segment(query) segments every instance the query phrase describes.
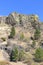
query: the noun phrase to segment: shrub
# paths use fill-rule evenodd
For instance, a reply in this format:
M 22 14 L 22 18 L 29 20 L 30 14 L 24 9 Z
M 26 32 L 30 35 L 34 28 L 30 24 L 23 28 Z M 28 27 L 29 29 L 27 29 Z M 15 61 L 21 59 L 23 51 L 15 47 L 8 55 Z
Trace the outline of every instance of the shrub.
M 40 38 L 40 30 L 38 29 L 37 28 L 34 34 L 34 39 L 36 40 Z
M 20 35 L 20 39 L 23 40 L 24 38 L 24 36 L 23 31 Z
M 22 49 L 19 53 L 19 61 L 23 60 L 24 58 L 24 54 L 25 54 L 23 50 Z
M 2 37 L 1 39 L 4 41 L 6 41 L 6 38 Z
M 15 30 L 14 25 L 11 29 L 11 30 L 9 38 L 13 38 L 15 35 Z
M 12 60 L 10 61 L 18 61 L 18 56 L 19 52 L 18 54 L 18 49 L 15 47 L 12 51 L 10 59 Z
M 12 52 L 10 56 L 10 60 L 13 61 L 22 61 L 24 58 L 24 51 L 22 50 L 19 51 L 16 47 L 12 50 Z
M 38 61 L 43 61 L 43 49 L 39 48 L 37 50 L 36 48 L 35 56 L 35 60 Z

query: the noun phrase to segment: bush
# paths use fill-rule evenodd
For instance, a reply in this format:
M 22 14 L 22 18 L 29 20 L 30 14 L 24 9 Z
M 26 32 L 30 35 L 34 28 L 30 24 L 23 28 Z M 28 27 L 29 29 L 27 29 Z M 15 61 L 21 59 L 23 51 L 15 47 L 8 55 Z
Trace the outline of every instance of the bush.
M 43 49 L 39 48 L 37 50 L 36 48 L 35 56 L 35 60 L 38 61 L 43 61 Z
M 10 61 L 18 61 L 18 56 L 19 52 L 18 54 L 18 49 L 15 47 L 12 51 L 10 59 L 12 60 Z
M 24 58 L 24 51 L 22 49 L 19 53 L 19 61 L 23 60 Z
M 6 41 L 6 38 L 2 37 L 1 39 L 4 41 Z
M 20 35 L 20 39 L 23 40 L 24 38 L 24 36 L 23 31 Z
M 25 51 L 21 50 L 20 51 L 15 47 L 12 51 L 10 58 L 11 61 L 22 61 L 24 58 L 24 52 Z
M 14 25 L 11 29 L 11 30 L 9 38 L 13 38 L 15 35 L 15 30 Z
M 38 29 L 37 28 L 34 34 L 34 39 L 36 40 L 40 38 L 40 30 Z

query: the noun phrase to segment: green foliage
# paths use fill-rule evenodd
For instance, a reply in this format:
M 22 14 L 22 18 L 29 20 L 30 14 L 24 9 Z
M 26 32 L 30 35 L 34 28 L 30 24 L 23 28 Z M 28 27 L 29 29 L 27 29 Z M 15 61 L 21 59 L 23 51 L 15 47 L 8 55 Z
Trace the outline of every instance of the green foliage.
M 12 50 L 11 59 L 10 57 L 11 61 L 18 61 L 18 53 L 19 55 L 18 50 L 16 47 Z
M 19 61 L 23 60 L 24 58 L 24 51 L 22 49 L 19 53 Z
M 33 40 L 32 45 L 32 46 L 34 49 L 36 44 L 35 40 Z
M 1 39 L 4 41 L 6 41 L 6 38 L 2 37 Z
M 15 35 L 15 30 L 14 25 L 11 29 L 10 36 L 10 38 L 13 38 Z
M 35 56 L 35 60 L 38 61 L 43 61 L 43 49 L 39 48 L 37 50 L 36 48 Z
M 37 40 L 40 38 L 40 33 L 41 33 L 39 29 L 36 29 L 36 30 L 34 34 L 34 39 Z
M 23 40 L 24 38 L 24 36 L 23 31 L 20 35 L 20 39 Z
M 24 52 L 25 51 L 21 50 L 20 51 L 15 47 L 12 51 L 10 58 L 11 61 L 19 61 L 17 60 L 22 61 L 24 58 Z

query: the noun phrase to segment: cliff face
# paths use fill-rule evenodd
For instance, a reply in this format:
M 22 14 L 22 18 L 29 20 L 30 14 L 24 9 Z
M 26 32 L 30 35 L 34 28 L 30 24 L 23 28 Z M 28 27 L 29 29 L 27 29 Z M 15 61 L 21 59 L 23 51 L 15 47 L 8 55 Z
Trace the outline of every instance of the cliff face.
M 43 35 L 43 24 L 40 22 L 39 17 L 37 15 L 33 15 L 33 14 L 32 15 L 23 15 L 23 14 L 20 14 L 15 12 L 15 13 L 10 14 L 8 16 L 5 16 L 5 17 L 0 17 L 0 23 L 3 23 L 3 24 L 5 23 L 9 25 L 14 26 L 20 29 L 20 31 L 22 30 L 22 31 L 29 32 L 31 33 L 31 35 L 34 34 L 34 32 L 36 28 L 40 28 L 40 29 Z M 20 28 L 21 28 L 21 29 Z
M 24 15 L 16 13 L 13 13 L 9 15 L 6 19 L 6 23 L 13 25 L 16 25 L 14 24 L 22 26 L 26 28 L 28 28 L 29 25 L 33 25 L 34 29 L 35 28 L 33 24 L 35 24 L 36 28 L 37 27 L 39 23 L 38 16 L 36 15 Z
M 43 33 L 43 25 L 40 21 L 38 16 L 36 15 L 31 14 L 33 15 L 27 15 L 19 14 L 15 12 L 16 13 L 9 14 L 9 16 L 5 18 L 6 23 L 9 25 L 10 23 L 10 25 L 14 25 L 16 27 L 22 28 L 22 31 L 27 31 L 31 33 L 31 35 L 35 33 L 34 32 L 36 28 L 40 28 L 41 32 L 42 30 L 41 36 Z M 42 35 L 42 37 L 43 37 L 43 36 Z
M 40 23 L 37 15 L 24 15 L 16 13 L 14 13 L 10 14 L 7 18 L 6 16 L 6 23 L 9 24 L 13 25 L 17 27 L 18 26 L 22 28 L 24 28 L 31 32 L 32 30 L 33 28 L 33 30 L 38 27 L 40 27 Z
M 40 27 L 40 23 L 42 22 L 39 22 L 39 17 L 36 15 L 31 14 L 33 15 L 26 15 L 15 13 L 11 13 L 13 14 L 9 14 L 8 16 L 0 16 L 0 23 L 4 22 L 5 23 L 17 26 L 21 26 L 22 27 L 23 26 L 25 28 L 29 28 L 30 26 L 34 28 L 36 27 L 34 26 L 38 27 Z M 34 24 L 35 24 L 36 25 L 34 25 Z

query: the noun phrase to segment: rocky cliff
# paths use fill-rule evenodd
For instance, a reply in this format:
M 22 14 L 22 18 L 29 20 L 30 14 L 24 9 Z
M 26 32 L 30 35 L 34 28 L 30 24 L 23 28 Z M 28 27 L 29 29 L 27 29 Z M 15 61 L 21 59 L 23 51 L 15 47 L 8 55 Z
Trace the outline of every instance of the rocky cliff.
M 4 17 L 0 17 L 0 23 L 4 23 L 3 24 L 5 23 L 9 25 L 13 25 L 11 26 L 15 25 L 13 26 L 18 27 L 22 29 L 22 31 L 29 31 L 30 33 L 34 33 L 34 31 L 36 28 L 40 28 L 40 29 L 42 32 L 43 35 L 43 23 L 39 21 L 41 20 L 39 19 L 38 15 L 33 15 L 35 14 L 29 15 L 25 15 L 14 12 L 15 13 L 9 14 L 9 15 Z
M 20 33 L 20 31 L 25 32 L 29 32 L 33 37 L 34 32 L 36 28 L 40 28 L 41 32 L 42 39 L 43 37 L 43 24 L 40 20 L 38 15 L 30 14 L 32 15 L 25 15 L 14 12 L 15 13 L 12 13 L 7 16 L 0 16 L 0 24 L 4 24 L 2 26 L 5 24 L 8 25 L 7 27 L 9 28 L 9 25 L 13 26 L 15 26 L 16 30 L 19 30 Z

